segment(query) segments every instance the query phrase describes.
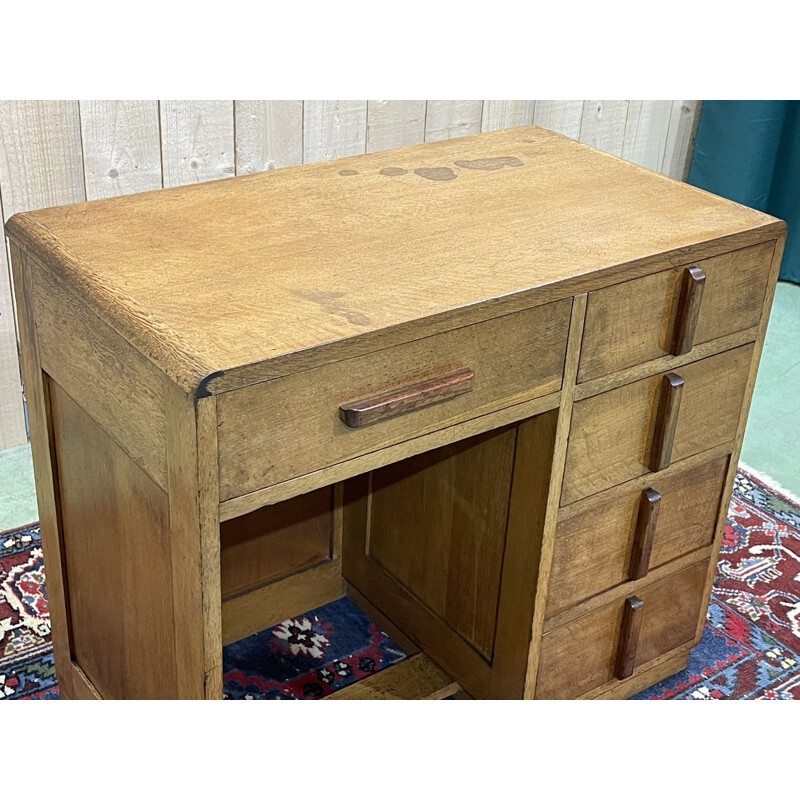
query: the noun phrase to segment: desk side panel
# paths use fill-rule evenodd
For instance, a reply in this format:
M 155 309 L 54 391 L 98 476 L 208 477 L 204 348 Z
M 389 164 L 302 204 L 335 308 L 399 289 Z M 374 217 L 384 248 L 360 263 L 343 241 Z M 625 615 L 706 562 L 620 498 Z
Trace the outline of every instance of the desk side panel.
M 169 511 L 168 496 L 62 388 L 48 377 L 53 444 L 56 462 L 63 576 L 69 628 L 70 659 L 80 667 L 99 694 L 106 699 L 152 699 L 177 697 Z

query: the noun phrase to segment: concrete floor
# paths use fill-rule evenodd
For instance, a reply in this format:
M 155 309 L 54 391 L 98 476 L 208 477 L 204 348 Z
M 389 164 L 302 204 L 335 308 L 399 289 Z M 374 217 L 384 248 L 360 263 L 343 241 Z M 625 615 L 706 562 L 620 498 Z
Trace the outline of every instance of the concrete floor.
M 781 281 L 777 287 L 741 454 L 741 462 L 772 478 L 778 484 L 796 496 L 800 496 L 800 285 Z
M 0 451 L 0 532 L 38 520 L 38 516 L 30 446 L 26 444 Z
M 744 442 L 741 460 L 750 467 L 770 477 L 785 489 L 800 496 L 800 285 L 779 282 L 774 303 Z M 0 531 L 32 522 L 38 518 L 29 445 L 23 445 L 0 452 Z

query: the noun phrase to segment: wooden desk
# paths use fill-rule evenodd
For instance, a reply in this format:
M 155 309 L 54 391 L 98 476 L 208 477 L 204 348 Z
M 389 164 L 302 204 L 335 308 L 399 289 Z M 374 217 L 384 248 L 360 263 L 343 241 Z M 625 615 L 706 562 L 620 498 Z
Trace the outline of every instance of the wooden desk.
M 72 698 L 221 697 L 223 645 L 348 592 L 417 655 L 346 692 L 345 696 L 439 697 L 459 686 L 477 698 L 625 697 L 684 667 L 701 630 L 785 235 L 784 223 L 533 126 L 221 181 L 15 215 L 9 225 L 58 676 L 63 695 Z

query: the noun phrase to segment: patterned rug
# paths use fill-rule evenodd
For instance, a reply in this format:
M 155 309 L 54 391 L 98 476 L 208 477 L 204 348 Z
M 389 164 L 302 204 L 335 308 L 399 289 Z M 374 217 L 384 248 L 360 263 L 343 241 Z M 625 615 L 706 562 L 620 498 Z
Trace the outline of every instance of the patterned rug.
M 800 506 L 772 489 L 756 477 L 740 470 L 736 480 L 704 636 L 692 653 L 688 668 L 638 695 L 633 699 L 800 699 Z M 403 650 L 345 598 L 322 607 L 224 648 L 224 692 L 227 699 L 318 699 L 404 658 Z M 37 524 L 0 534 L 0 699 L 58 699 L 58 691 L 51 647 L 40 536 Z

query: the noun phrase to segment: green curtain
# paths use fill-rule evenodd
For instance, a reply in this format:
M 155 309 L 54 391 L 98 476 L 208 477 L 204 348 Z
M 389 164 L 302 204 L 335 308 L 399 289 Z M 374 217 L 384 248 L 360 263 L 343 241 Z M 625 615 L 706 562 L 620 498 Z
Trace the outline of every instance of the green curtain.
M 800 223 L 800 101 L 703 101 L 688 179 L 691 184 L 779 217 L 788 223 L 788 232 L 780 279 L 800 283 L 800 235 L 797 230 Z

